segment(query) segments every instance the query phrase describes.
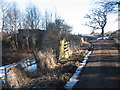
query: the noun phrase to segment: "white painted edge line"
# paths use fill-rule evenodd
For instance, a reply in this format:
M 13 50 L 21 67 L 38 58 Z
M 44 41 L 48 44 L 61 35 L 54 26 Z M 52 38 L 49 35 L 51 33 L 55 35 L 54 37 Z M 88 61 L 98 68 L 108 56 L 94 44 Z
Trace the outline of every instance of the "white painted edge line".
M 72 87 L 80 80 L 78 79 L 77 79 L 83 68 L 86 64 L 88 59 L 88 56 L 93 52 L 89 51 L 87 55 L 85 56 L 83 62 L 82 60 L 81 66 L 79 66 L 76 70 L 76 71 L 73 75 L 69 80 L 65 86 L 63 87 L 68 90 L 72 90 Z

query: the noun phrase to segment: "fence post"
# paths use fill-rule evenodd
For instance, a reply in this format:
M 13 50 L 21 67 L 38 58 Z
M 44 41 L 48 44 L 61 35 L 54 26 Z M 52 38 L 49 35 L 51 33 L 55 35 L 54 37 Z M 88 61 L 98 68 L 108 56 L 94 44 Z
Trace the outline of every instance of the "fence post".
M 36 61 L 39 61 L 36 54 L 34 50 L 32 50 L 32 53 Z
M 7 88 L 11 86 L 8 84 L 7 77 L 7 69 L 5 67 L 5 84 Z
M 60 41 L 59 54 L 59 60 L 61 60 L 64 56 L 64 45 L 65 39 L 64 39 Z
M 40 60 L 37 54 L 37 52 L 36 54 L 34 50 L 32 50 L 32 53 L 35 59 L 37 66 L 37 67 L 41 66 L 38 64 L 40 64 Z
M 81 39 L 80 42 L 81 40 L 81 44 L 82 46 L 84 42 L 85 44 L 85 42 L 83 37 L 79 39 Z

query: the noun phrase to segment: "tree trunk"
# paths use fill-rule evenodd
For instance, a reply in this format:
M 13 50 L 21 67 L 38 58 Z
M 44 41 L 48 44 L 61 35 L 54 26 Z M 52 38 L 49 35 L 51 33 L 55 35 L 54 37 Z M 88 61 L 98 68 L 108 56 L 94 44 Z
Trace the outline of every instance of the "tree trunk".
M 101 31 L 102 38 L 104 35 L 104 28 L 102 28 L 102 33 Z
M 28 37 L 26 37 L 27 45 L 28 50 L 29 48 L 29 41 Z
M 18 49 L 18 40 L 17 31 L 16 20 L 15 21 L 15 41 L 16 49 Z
M 18 42 L 17 33 L 15 31 L 15 41 L 16 49 L 18 49 Z
M 29 29 L 27 32 L 26 38 L 27 48 L 30 49 L 29 38 Z

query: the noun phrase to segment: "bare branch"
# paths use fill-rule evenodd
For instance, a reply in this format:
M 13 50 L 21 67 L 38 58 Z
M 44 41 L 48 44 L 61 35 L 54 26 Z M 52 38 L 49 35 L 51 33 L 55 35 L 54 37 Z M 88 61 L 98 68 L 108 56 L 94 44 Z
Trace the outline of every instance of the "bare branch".
M 102 30 L 101 34 L 103 35 L 104 33 L 104 29 L 107 23 L 107 16 L 112 13 L 114 13 L 115 9 L 116 5 L 115 7 L 116 4 L 112 2 L 97 2 L 98 5 L 99 3 L 99 8 L 96 8 L 92 9 L 90 14 L 86 14 L 85 18 L 88 18 L 89 20 L 87 24 L 85 24 L 85 25 L 90 27 L 94 29 L 101 29 Z

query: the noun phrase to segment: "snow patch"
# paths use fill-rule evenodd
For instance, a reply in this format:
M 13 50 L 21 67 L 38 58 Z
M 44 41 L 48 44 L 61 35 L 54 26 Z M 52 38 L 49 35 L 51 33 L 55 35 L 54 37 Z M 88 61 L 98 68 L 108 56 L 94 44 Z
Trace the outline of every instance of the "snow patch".
M 36 70 L 37 69 L 37 65 L 34 63 L 37 62 L 33 59 L 34 60 L 23 60 L 23 61 L 18 64 L 20 64 L 21 64 L 22 67 L 25 68 L 24 70 L 26 70 L 26 68 L 24 67 L 28 67 L 27 68 L 27 70 L 31 72 Z M 5 67 L 7 71 L 8 69 L 9 68 L 17 65 L 19 65 L 17 64 L 19 63 L 13 63 L 14 64 L 11 64 L 3 66 L 0 67 L 0 78 L 4 83 L 5 79 Z M 26 65 L 30 65 L 30 63 L 34 65 L 28 66 Z
M 90 50 L 86 56 L 85 55 L 83 62 L 82 60 L 81 66 L 79 66 L 76 70 L 76 71 L 67 83 L 64 87 L 65 88 L 68 90 L 72 90 L 72 87 L 80 80 L 77 79 L 83 68 L 86 64 L 88 59 L 88 57 L 91 53 L 91 52 Z

